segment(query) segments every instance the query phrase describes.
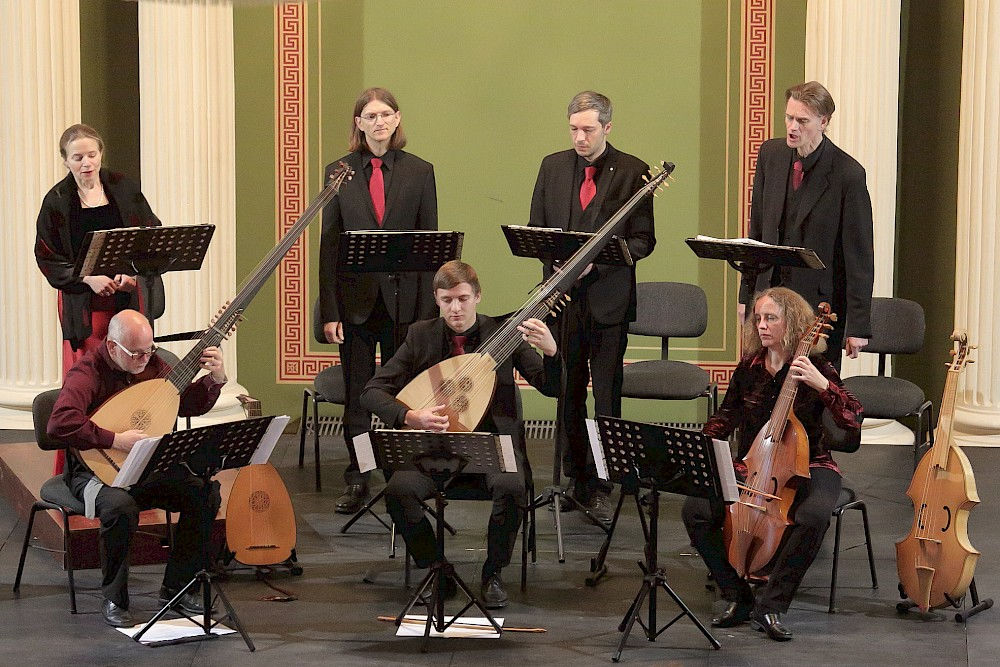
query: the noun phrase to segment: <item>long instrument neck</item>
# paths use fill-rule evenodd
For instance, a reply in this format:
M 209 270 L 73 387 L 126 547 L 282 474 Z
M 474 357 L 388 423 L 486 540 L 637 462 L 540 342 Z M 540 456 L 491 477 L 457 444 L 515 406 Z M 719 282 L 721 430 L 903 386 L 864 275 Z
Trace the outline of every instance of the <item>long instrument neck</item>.
M 543 317 L 557 308 L 559 298 L 567 293 L 589 264 L 599 255 L 605 244 L 622 225 L 626 218 L 645 196 L 652 193 L 673 169 L 673 164 L 667 164 L 664 171 L 639 190 L 614 214 L 557 270 L 535 289 L 524 305 L 507 319 L 500 328 L 477 348 L 476 352 L 489 354 L 497 367 L 506 361 L 520 343 L 521 335 L 517 328 L 525 319 Z
M 783 381 L 779 396 L 772 411 L 769 426 L 772 441 L 776 442 L 781 440 L 784 430 L 794 406 L 795 399 L 798 391 L 799 383 L 788 373 Z M 794 359 L 800 356 L 809 356 L 813 346 L 811 339 L 808 338 L 800 341 L 792 358 Z
M 166 378 L 182 393 L 200 369 L 200 359 L 205 348 L 220 345 L 238 323 L 242 314 L 314 217 L 338 192 L 342 179 L 339 178 L 331 181 L 311 203 L 279 241 L 277 245 L 264 257 L 245 281 L 238 293 L 228 302 L 219 316 L 204 332 L 201 338 L 169 374 Z
M 947 468 L 949 449 L 951 445 L 953 422 L 953 417 L 959 377 L 961 368 L 950 368 L 947 374 L 940 407 L 937 427 L 934 434 L 933 457 L 934 465 L 940 468 Z

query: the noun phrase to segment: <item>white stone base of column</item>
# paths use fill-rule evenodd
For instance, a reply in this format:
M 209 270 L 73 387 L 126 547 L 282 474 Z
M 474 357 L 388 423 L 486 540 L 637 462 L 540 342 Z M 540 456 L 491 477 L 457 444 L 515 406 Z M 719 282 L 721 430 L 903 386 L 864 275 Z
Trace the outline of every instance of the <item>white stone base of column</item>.
M 1000 443 L 1000 411 L 995 407 L 981 407 L 965 405 L 956 405 L 954 416 L 954 428 L 956 432 L 967 436 L 992 437 L 996 443 Z M 998 444 L 992 444 L 987 446 L 998 446 Z
M 914 442 L 914 433 L 908 427 L 894 420 L 865 418 L 862 425 L 862 445 L 875 444 L 902 445 L 913 447 Z

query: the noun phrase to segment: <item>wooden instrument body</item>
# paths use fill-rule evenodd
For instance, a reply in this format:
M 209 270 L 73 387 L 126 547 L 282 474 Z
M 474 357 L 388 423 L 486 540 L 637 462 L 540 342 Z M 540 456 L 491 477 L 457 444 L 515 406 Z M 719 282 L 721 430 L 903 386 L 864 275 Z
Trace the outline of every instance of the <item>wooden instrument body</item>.
M 492 402 L 497 380 L 495 369 L 497 364 L 489 354 L 475 352 L 448 358 L 425 370 L 412 380 L 395 397 L 413 411 L 444 404 L 446 408 L 440 413 L 449 416 L 449 432 L 473 432 L 482 421 Z
M 747 466 L 747 479 L 740 491 L 740 500 L 730 505 L 724 528 L 724 536 L 730 562 L 741 577 L 757 574 L 772 560 L 780 544 L 785 528 L 792 523 L 788 517 L 800 478 L 809 478 L 809 444 L 807 432 L 796 416 L 790 412 L 780 440 L 773 440 L 769 434 L 774 431 L 769 421 L 761 428 L 744 460 Z
M 903 592 L 923 611 L 955 604 L 964 596 L 973 577 L 979 553 L 971 544 L 968 537 L 968 514 L 979 502 L 972 468 L 964 452 L 954 444 L 952 430 L 955 400 L 959 375 L 968 361 L 969 346 L 965 334 L 955 331 L 951 337 L 959 346 L 952 350 L 953 360 L 950 364 L 941 403 L 933 447 L 923 456 L 916 469 L 907 492 L 914 506 L 914 518 L 909 535 L 896 543 L 898 574 Z
M 920 461 L 907 492 L 914 505 L 914 518 L 909 535 L 896 543 L 898 575 L 905 593 L 922 611 L 950 605 L 964 596 L 972 579 L 980 553 L 970 543 L 967 529 L 969 512 L 979 503 L 973 472 L 968 458 L 960 448 L 953 444 L 948 447 L 947 462 L 943 467 L 937 464 L 934 448 L 927 452 Z
M 296 543 L 296 521 L 290 496 L 279 474 L 272 464 L 250 464 L 240 469 L 230 492 L 226 512 L 226 537 L 228 546 L 237 561 L 247 565 L 262 566 L 282 563 L 290 558 Z
M 135 384 L 108 398 L 89 419 L 99 426 L 117 433 L 135 429 L 141 430 L 151 437 L 166 435 L 174 429 L 179 409 L 180 395 L 175 386 L 167 378 L 157 378 Z M 128 453 L 115 449 L 76 450 L 76 454 L 95 474 L 104 484 L 111 485 Z

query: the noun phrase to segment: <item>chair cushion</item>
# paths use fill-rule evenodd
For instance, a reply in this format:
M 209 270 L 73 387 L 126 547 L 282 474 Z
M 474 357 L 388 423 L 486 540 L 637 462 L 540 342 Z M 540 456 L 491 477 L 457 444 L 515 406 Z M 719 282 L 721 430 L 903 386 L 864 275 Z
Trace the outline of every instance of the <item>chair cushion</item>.
M 857 376 L 844 379 L 845 386 L 857 397 L 864 407 L 865 416 L 878 418 L 895 419 L 916 413 L 925 401 L 925 393 L 916 385 L 902 378 L 874 376 Z
M 54 504 L 59 505 L 74 513 L 82 515 L 85 513 L 84 503 L 76 498 L 71 492 L 64 481 L 63 477 L 61 475 L 51 478 L 44 483 L 41 488 L 39 494 L 40 498 L 45 501 Z
M 652 360 L 633 363 L 625 366 L 623 374 L 622 397 L 671 400 L 682 400 L 693 399 L 705 394 L 710 384 L 710 376 L 708 372 L 695 365 L 684 362 L 668 360 Z
M 343 366 L 339 365 L 333 365 L 318 373 L 314 381 L 314 385 L 316 390 L 326 402 L 343 405 L 346 400 L 346 391 L 343 370 Z

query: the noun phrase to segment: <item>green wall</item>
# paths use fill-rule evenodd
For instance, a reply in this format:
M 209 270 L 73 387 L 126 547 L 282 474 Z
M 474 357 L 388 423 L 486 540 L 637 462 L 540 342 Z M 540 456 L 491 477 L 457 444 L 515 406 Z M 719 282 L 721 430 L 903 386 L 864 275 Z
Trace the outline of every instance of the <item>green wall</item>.
M 720 263 L 699 261 L 682 241 L 696 234 L 735 235 L 738 211 L 740 3 L 711 0 L 664 3 L 648 0 L 623 3 L 520 0 L 490 5 L 449 0 L 422 5 L 399 4 L 391 11 L 371 0 L 308 3 L 310 197 L 319 190 L 323 165 L 345 153 L 353 99 L 365 86 L 382 85 L 393 91 L 400 103 L 410 151 L 435 164 L 441 228 L 465 231 L 464 258 L 478 268 L 484 287 L 483 313 L 502 313 L 518 308 L 541 276 L 536 261 L 510 257 L 499 226 L 527 223 L 532 188 L 542 156 L 569 147 L 565 108 L 573 94 L 589 87 L 609 95 L 615 106 L 611 143 L 651 163 L 666 160 L 677 163 L 674 182 L 654 203 L 658 243 L 654 254 L 638 264 L 639 279 L 697 282 L 708 292 L 711 312 L 708 331 L 701 339 L 672 341 L 671 358 L 725 362 L 735 358 L 735 326 L 727 329 L 735 309 L 735 276 Z M 262 160 L 273 147 L 273 8 L 237 7 L 234 11 L 237 95 L 237 164 L 254 163 L 255 170 L 238 169 L 238 275 L 244 275 L 273 244 L 273 168 Z M 298 412 L 302 389 L 297 385 L 275 385 L 273 284 L 269 284 L 252 306 L 240 337 L 240 380 L 253 394 L 265 398 L 269 411 Z M 778 3 L 775 24 L 777 89 L 801 80 L 805 3 L 786 0 Z M 634 418 L 694 420 L 703 412 L 703 404 L 660 404 L 627 401 L 624 412 Z M 526 415 L 533 418 L 552 418 L 553 402 L 532 392 L 525 392 Z M 658 358 L 659 340 L 632 337 L 629 359 Z M 319 222 L 310 227 L 311 266 L 309 304 L 315 299 Z

